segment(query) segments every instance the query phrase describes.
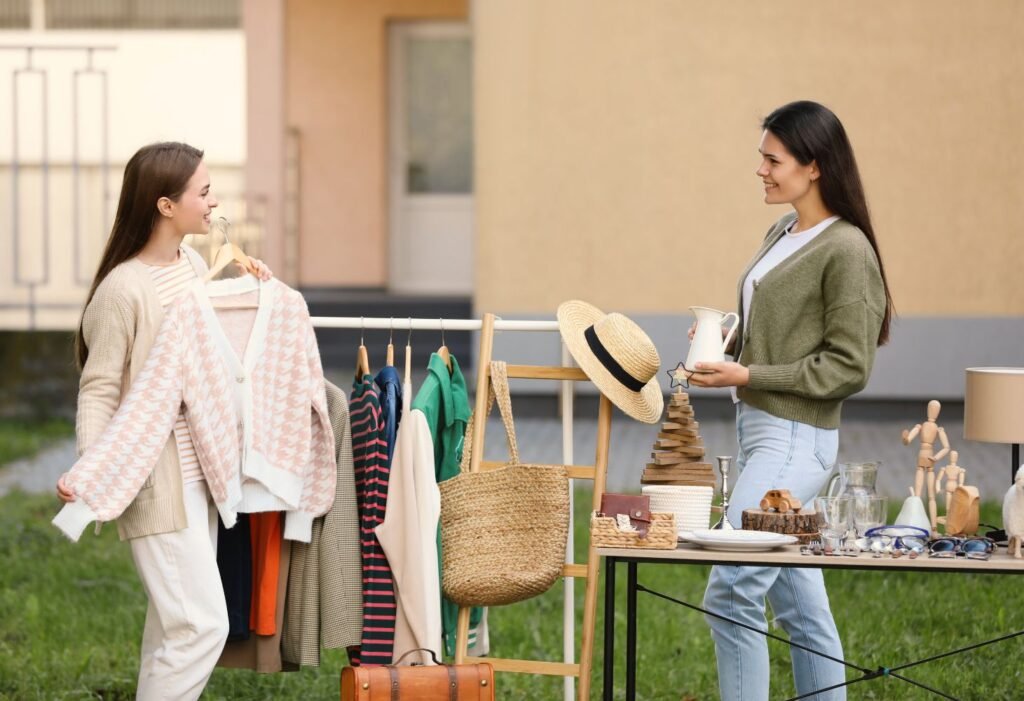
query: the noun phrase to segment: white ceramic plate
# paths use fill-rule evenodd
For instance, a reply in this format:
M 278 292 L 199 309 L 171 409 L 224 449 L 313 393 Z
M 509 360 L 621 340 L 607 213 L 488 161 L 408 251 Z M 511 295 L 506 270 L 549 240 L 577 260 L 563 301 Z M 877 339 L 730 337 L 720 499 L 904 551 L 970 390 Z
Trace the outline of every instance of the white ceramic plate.
M 782 546 L 796 543 L 798 539 L 794 536 L 757 531 L 743 530 L 721 530 L 702 529 L 694 531 L 680 531 L 679 539 L 709 549 L 729 551 L 739 551 L 748 552 L 769 550 Z

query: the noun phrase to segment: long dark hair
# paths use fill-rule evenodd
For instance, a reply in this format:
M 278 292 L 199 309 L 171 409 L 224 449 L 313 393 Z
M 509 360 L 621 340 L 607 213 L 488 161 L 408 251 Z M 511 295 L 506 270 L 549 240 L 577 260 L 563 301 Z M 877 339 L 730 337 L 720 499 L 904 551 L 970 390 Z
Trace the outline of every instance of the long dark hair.
M 150 144 L 138 150 L 127 163 L 113 226 L 85 303 L 86 308 L 91 301 L 98 286 L 116 266 L 138 254 L 149 240 L 160 215 L 157 205 L 158 200 L 164 196 L 176 202 L 180 198 L 203 158 L 203 151 L 183 143 L 172 142 Z M 81 320 L 75 342 L 75 353 L 79 369 L 83 368 L 88 356 L 88 349 L 84 340 Z
M 878 339 L 878 345 L 883 345 L 889 341 L 890 324 L 894 307 L 853 150 L 842 123 L 833 112 L 821 104 L 811 101 L 796 101 L 778 108 L 763 120 L 762 127 L 777 137 L 800 164 L 807 165 L 816 160 L 820 172 L 819 187 L 824 204 L 830 211 L 856 226 L 864 233 L 877 257 L 886 297 L 886 307 Z

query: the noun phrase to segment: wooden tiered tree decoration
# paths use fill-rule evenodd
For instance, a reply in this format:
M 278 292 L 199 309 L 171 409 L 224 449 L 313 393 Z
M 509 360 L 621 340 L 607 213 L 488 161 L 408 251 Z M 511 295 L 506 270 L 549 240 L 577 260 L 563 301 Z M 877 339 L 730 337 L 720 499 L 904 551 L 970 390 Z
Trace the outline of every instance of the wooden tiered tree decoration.
M 653 445 L 652 462 L 648 463 L 641 479 L 641 484 L 716 486 L 716 478 L 711 464 L 704 461 L 705 449 L 688 395 L 680 388 L 671 394 L 664 421 Z

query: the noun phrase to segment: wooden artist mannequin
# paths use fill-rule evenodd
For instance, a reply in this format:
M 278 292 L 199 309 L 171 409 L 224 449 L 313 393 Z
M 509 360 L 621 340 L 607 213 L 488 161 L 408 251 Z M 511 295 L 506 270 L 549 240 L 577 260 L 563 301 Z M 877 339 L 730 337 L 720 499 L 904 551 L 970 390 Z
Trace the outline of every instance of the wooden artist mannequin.
M 946 481 L 944 489 L 945 495 L 945 511 L 948 516 L 951 501 L 955 490 L 959 486 L 964 486 L 965 482 L 965 469 L 958 465 L 958 451 L 954 450 L 950 452 L 950 462 L 939 471 L 936 476 L 936 483 L 942 489 L 942 479 L 945 475 Z
M 927 475 L 928 507 L 932 533 L 935 533 L 937 525 L 937 510 L 935 496 L 935 481 L 934 464 L 950 451 L 949 441 L 943 428 L 936 423 L 942 405 L 935 399 L 927 404 L 927 419 L 925 423 L 916 425 L 910 430 L 903 430 L 902 441 L 906 446 L 920 434 L 920 449 L 918 455 L 914 494 L 921 498 L 926 475 Z M 934 444 L 937 437 L 944 447 L 938 453 L 934 453 Z

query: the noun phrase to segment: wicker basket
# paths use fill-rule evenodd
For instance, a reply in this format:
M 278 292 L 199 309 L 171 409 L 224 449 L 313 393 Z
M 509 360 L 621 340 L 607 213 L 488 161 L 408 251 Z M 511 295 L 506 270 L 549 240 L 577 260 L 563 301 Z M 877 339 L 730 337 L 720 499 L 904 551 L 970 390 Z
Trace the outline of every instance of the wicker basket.
M 617 529 L 616 518 L 599 516 L 594 511 L 591 518 L 591 542 L 595 547 L 626 548 L 673 549 L 677 547 L 677 534 L 674 514 L 657 512 L 651 514 L 652 520 L 645 539 L 640 539 L 638 533 L 625 533 Z

